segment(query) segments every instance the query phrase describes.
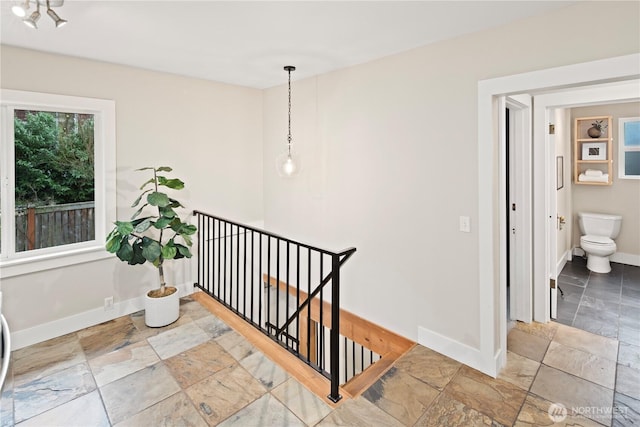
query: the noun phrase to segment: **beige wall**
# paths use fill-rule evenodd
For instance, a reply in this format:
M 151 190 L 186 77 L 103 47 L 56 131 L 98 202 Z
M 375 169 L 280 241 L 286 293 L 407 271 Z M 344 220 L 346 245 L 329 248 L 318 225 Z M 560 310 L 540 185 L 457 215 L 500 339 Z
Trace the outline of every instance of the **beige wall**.
M 342 298 L 345 308 L 415 340 L 420 326 L 444 338 L 478 349 L 480 337 L 479 322 L 477 155 L 477 83 L 482 79 L 639 52 L 638 2 L 600 3 L 585 2 L 497 29 L 431 45 L 390 57 L 294 83 L 294 138 L 307 164 L 304 173 L 296 181 L 280 181 L 272 165 L 277 153 L 284 148 L 281 135 L 286 119 L 279 113 L 287 100 L 284 86 L 267 90 L 264 97 L 264 135 L 265 225 L 270 228 L 338 249 L 352 245 L 359 250 L 345 265 Z M 617 22 L 605 32 L 584 31 L 584 24 L 594 16 L 603 22 Z M 470 215 L 472 233 L 458 232 L 458 216 Z
M 117 140 L 117 190 L 118 218 L 127 218 L 133 213 L 130 207 L 140 184 L 147 178 L 132 169 L 152 165 L 169 165 L 187 185 L 180 198 L 188 209 L 198 209 L 247 222 L 262 220 L 263 199 L 262 190 L 262 91 L 86 60 L 2 46 L 1 88 L 110 99 L 116 102 Z M 35 274 L 30 274 L 3 280 L 1 284 L 4 298 L 3 312 L 10 322 L 14 332 L 102 307 L 105 296 L 114 296 L 115 304 L 138 296 L 157 283 L 157 275 L 152 267 L 144 266 L 130 267 L 114 258 Z M 191 282 L 186 262 L 168 269 L 173 283 Z
M 592 212 L 622 215 L 622 223 L 620 235 L 616 240 L 618 254 L 630 254 L 640 261 L 640 180 L 634 179 L 618 179 L 618 119 L 622 117 L 640 117 L 640 103 L 635 102 L 572 108 L 571 113 L 572 120 L 578 117 L 588 117 L 602 115 L 613 115 L 612 135 L 613 139 L 613 185 L 606 186 L 573 185 L 573 215 L 574 229 L 572 243 L 574 247 L 580 247 L 580 232 L 578 222 L 578 212 Z

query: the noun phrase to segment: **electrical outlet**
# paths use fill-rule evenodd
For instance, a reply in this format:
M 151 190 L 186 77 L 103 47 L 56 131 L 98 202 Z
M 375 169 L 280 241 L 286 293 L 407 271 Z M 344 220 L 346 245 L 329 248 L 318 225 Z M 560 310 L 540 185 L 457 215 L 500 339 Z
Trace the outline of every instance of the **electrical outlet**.
M 104 307 L 105 311 L 112 310 L 114 307 L 114 300 L 112 296 L 104 299 Z
M 462 232 L 470 232 L 470 217 L 466 216 L 460 216 L 459 219 L 459 230 Z

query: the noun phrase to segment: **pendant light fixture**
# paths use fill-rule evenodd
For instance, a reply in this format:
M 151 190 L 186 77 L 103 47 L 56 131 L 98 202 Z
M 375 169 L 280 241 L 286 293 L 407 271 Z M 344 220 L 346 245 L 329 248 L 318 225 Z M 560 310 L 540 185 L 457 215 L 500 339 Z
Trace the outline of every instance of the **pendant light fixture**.
M 301 163 L 299 158 L 294 151 L 292 146 L 291 125 L 291 72 L 295 70 L 295 66 L 285 66 L 284 70 L 288 72 L 288 124 L 287 149 L 277 157 L 276 165 L 278 173 L 281 177 L 288 178 L 296 176 L 299 172 L 301 168 Z

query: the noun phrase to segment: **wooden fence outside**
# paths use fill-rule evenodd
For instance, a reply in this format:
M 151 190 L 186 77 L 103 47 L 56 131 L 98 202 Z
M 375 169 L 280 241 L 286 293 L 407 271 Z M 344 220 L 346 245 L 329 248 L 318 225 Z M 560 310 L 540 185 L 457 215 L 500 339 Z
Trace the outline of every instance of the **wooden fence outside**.
M 82 202 L 69 204 L 34 207 L 16 207 L 16 252 L 57 246 L 87 241 L 95 239 L 95 202 Z

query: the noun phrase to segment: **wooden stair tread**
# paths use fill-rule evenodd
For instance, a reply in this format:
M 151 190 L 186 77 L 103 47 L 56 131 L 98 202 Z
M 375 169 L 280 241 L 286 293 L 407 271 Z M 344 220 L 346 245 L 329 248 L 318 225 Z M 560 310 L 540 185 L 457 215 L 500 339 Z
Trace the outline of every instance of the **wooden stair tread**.
M 413 348 L 416 343 L 351 313 L 341 309 L 340 333 L 344 336 L 379 354 L 382 358 L 371 365 L 361 373 L 342 386 L 339 391 L 343 398 L 336 403 L 326 398 L 330 391 L 330 381 L 314 369 L 306 364 L 284 348 L 210 296 L 204 292 L 195 292 L 192 297 L 237 332 L 244 336 L 248 341 L 261 351 L 271 360 L 276 363 L 307 388 L 331 407 L 336 408 L 347 399 L 357 397 L 372 385 L 393 366 L 396 360 Z M 313 305 L 320 306 L 315 298 L 312 302 L 312 313 L 315 311 Z M 324 301 L 325 309 L 331 310 L 331 305 Z M 284 289 L 291 288 L 281 282 L 280 286 Z M 276 283 L 273 278 L 269 281 L 272 286 Z

